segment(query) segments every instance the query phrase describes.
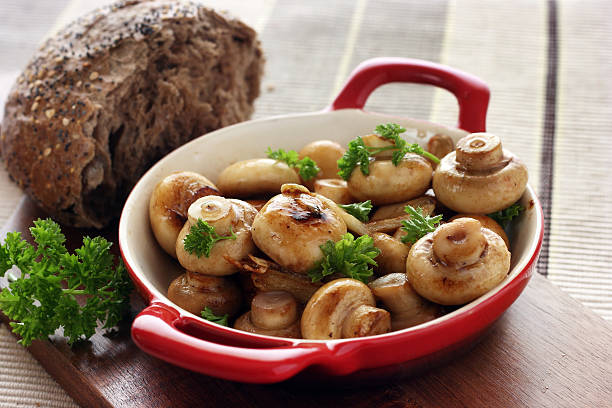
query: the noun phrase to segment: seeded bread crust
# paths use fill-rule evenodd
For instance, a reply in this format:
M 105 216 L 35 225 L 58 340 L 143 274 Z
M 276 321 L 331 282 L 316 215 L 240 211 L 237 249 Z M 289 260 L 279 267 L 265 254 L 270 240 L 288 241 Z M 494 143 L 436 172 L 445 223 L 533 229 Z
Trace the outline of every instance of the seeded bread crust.
M 10 176 L 45 210 L 57 220 L 73 226 L 101 228 L 118 215 L 127 194 L 138 179 L 153 163 L 170 151 L 192 139 L 208 132 L 250 118 L 254 100 L 258 96 L 263 66 L 262 53 L 254 31 L 244 24 L 193 3 L 145 0 L 120 2 L 87 15 L 69 25 L 41 47 L 12 88 L 6 103 L 0 143 L 1 152 Z

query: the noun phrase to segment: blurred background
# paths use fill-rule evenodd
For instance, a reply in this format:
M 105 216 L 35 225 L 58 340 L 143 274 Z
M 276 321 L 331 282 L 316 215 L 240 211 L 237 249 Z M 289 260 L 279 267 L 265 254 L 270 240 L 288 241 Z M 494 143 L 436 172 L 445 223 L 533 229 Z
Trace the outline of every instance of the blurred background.
M 612 124 L 612 82 L 609 78 L 612 66 L 612 3 L 606 0 L 516 0 L 512 1 L 392 0 L 215 0 L 202 3 L 235 15 L 258 31 L 267 62 L 261 95 L 256 104 L 255 118 L 324 109 L 333 99 L 354 67 L 367 58 L 383 56 L 418 58 L 443 63 L 478 76 L 490 85 L 492 94 L 488 117 L 488 131 L 501 136 L 504 146 L 519 155 L 530 168 L 530 183 L 538 191 L 547 219 L 545 241 L 537 271 L 607 320 L 612 320 L 612 220 L 612 177 L 610 131 Z M 76 17 L 110 1 L 76 0 L 0 0 L 0 100 L 4 100 L 18 73 L 25 66 L 39 42 Z M 0 405 L 24 401 L 23 389 L 37 392 L 46 406 L 70 406 L 72 402 L 1 326 L 0 354 L 16 356 L 0 363 Z M 365 109 L 455 125 L 457 110 L 455 98 L 445 91 L 422 85 L 393 84 L 380 87 L 370 98 Z M 2 168 L 0 172 L 0 224 L 5 222 L 22 196 Z M 19 369 L 33 378 L 16 386 L 14 373 Z

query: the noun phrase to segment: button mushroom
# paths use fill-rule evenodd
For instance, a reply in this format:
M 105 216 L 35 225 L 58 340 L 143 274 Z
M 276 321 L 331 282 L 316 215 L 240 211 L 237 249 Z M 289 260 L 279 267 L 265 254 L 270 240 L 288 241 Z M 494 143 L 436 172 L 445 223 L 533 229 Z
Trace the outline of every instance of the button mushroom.
M 251 225 L 258 211 L 254 207 L 243 201 L 232 199 L 228 199 L 218 196 L 208 196 L 199 199 L 190 206 L 188 212 L 188 220 L 182 229 L 176 242 L 176 250 L 178 261 L 185 269 L 204 274 L 220 276 L 233 274 L 239 270 L 225 258 L 241 259 L 255 250 L 251 234 Z M 235 235 L 235 239 L 224 239 L 217 242 L 211 248 L 209 256 L 204 255 L 200 256 L 196 253 L 189 253 L 185 248 L 185 238 L 190 232 L 192 227 L 197 224 L 198 220 L 205 221 L 215 229 L 215 233 L 221 236 L 228 236 Z
M 482 227 L 479 221 L 469 218 L 460 218 L 439 227 L 432 233 L 427 234 L 412 246 L 406 262 L 406 271 L 408 279 L 414 289 L 422 296 L 434 302 L 445 305 L 460 305 L 475 299 L 492 289 L 504 279 L 510 268 L 510 255 L 503 240 L 497 234 L 486 228 Z
M 346 181 L 339 179 L 320 179 L 314 181 L 314 192 L 323 195 L 338 204 L 347 204 L 351 203 L 355 200 L 350 193 Z
M 434 319 L 442 315 L 442 308 L 438 305 L 430 302 L 416 293 L 408 281 L 405 273 L 392 273 L 379 278 L 372 282 L 368 285 L 371 289 L 376 299 L 382 301 L 387 309 L 391 312 L 391 326 L 393 331 L 399 330 L 417 325 Z
M 300 179 L 296 171 L 283 162 L 272 159 L 264 158 L 240 161 L 229 166 L 223 170 L 219 176 L 217 184 L 222 192 L 228 196 L 241 198 L 267 194 L 276 194 L 280 191 L 280 187 L 286 183 L 299 183 Z
M 484 228 L 487 228 L 499 235 L 504 241 L 508 249 L 510 249 L 510 244 L 507 235 L 501 225 L 493 219 L 489 217 L 484 215 L 464 214 L 459 214 L 452 217 L 449 221 L 453 221 L 459 218 L 472 218 L 478 220 Z
M 301 324 L 302 336 L 306 339 L 332 339 L 361 337 L 382 334 L 390 331 L 391 325 L 389 312 L 375 307 L 375 301 L 371 291 L 365 283 L 352 279 L 335 279 L 320 288 L 311 298 L 307 304 L 302 315 Z
M 295 338 L 300 338 L 300 325 L 297 302 L 289 293 L 281 291 L 273 291 L 269 292 L 260 292 L 254 297 L 251 303 L 251 310 L 238 318 L 234 324 L 234 328 L 248 332 L 271 336 Z
M 433 188 L 437 199 L 447 207 L 459 213 L 480 214 L 487 214 L 506 208 L 518 200 L 524 192 L 528 177 L 526 166 L 515 156 L 509 151 L 502 149 L 501 141 L 498 137 L 488 133 L 475 133 L 462 138 L 457 144 L 456 151 L 450 153 L 444 157 L 434 173 L 433 182 Z
M 347 230 L 345 222 L 330 206 L 311 194 L 304 186 L 293 184 L 283 185 L 280 194 L 272 198 L 259 212 L 255 217 L 252 228 L 253 239 L 258 248 L 281 266 L 297 273 L 306 274 L 323 256 L 320 246 L 329 240 L 338 241 Z
M 427 147 L 427 151 L 428 151 L 440 159 L 444 157 L 455 149 L 455 145 L 453 140 L 450 136 L 446 134 L 439 133 L 434 135 L 428 140 Z M 436 164 L 431 164 L 435 169 Z
M 375 134 L 369 134 L 361 137 L 365 145 L 365 146 L 373 148 L 386 148 L 391 147 L 395 144 L 391 139 L 386 138 L 374 133 Z M 382 159 L 390 160 L 393 155 L 393 151 L 387 150 L 375 154 L 374 157 L 379 160 L 384 160 Z
M 372 233 L 370 235 L 374 242 L 374 246 L 382 251 L 375 259 L 378 265 L 376 269 L 378 275 L 385 275 L 395 273 L 405 273 L 406 269 L 406 259 L 410 250 L 410 246 L 404 244 L 400 241 L 384 233 Z
M 299 152 L 299 158 L 302 159 L 308 157 L 316 162 L 321 171 L 317 175 L 317 179 L 339 178 L 337 162 L 344 154 L 345 150 L 339 143 L 328 140 L 319 140 L 305 145 Z
M 408 152 L 396 167 L 391 160 L 381 160 L 377 159 L 370 163 L 369 170 L 369 175 L 364 175 L 357 167 L 352 173 L 347 182 L 350 193 L 359 201 L 371 200 L 373 205 L 380 205 L 396 203 L 417 197 L 426 192 L 430 185 L 433 169 L 428 160 L 419 155 Z
M 220 195 L 216 186 L 204 176 L 193 172 L 184 171 L 172 174 L 166 177 L 157 184 L 150 198 L 149 205 L 149 219 L 155 237 L 164 251 L 176 258 L 175 244 L 180 231 L 187 219 L 187 211 L 190 205 L 199 198 L 210 195 Z
M 242 300 L 241 291 L 236 283 L 232 279 L 225 277 L 210 276 L 188 271 L 173 280 L 168 289 L 168 299 L 184 309 L 196 315 L 200 316 L 202 311 L 205 307 L 209 307 L 215 314 L 220 316 L 227 314 L 231 317 L 237 314 L 240 308 Z

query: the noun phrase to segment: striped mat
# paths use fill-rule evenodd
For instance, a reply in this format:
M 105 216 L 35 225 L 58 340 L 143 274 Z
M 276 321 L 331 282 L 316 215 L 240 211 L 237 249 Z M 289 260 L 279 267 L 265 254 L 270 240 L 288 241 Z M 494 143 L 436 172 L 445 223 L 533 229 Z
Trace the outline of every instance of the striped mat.
M 329 103 L 351 71 L 362 60 L 378 56 L 395 56 L 425 59 L 444 63 L 477 75 L 490 84 L 492 96 L 488 118 L 488 130 L 501 136 L 506 147 L 520 156 L 530 168 L 530 183 L 537 189 L 544 208 L 546 220 L 545 240 L 537 271 L 608 320 L 612 320 L 612 232 L 612 201 L 612 177 L 610 131 L 612 127 L 612 82 L 608 79 L 612 65 L 612 19 L 612 3 L 606 0 L 573 1 L 535 0 L 492 1 L 340 0 L 217 0 L 203 2 L 221 10 L 229 10 L 259 31 L 267 59 L 266 74 L 254 117 L 320 110 Z M 2 0 L 0 18 L 0 98 L 5 98 L 9 87 L 41 39 L 76 16 L 107 1 L 67 0 Z M 0 407 L 27 406 L 63 407 L 75 404 L 22 348 L 16 346 L 6 327 L 0 327 Z M 458 114 L 455 99 L 446 92 L 419 85 L 391 84 L 378 89 L 367 103 L 366 110 L 427 119 L 452 126 Z M 2 169 L 0 177 L 0 222 L 5 222 L 21 195 Z

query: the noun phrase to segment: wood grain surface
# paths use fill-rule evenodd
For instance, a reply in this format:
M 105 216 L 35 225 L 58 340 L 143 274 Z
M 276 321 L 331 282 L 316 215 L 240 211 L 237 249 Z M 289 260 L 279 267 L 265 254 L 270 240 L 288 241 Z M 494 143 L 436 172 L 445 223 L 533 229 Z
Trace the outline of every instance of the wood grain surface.
M 524 293 L 472 350 L 448 363 L 415 377 L 389 380 L 381 385 L 370 386 L 366 383 L 350 384 L 355 387 L 339 389 L 317 387 L 302 383 L 285 383 L 265 386 L 234 383 L 198 374 L 167 364 L 140 351 L 131 340 L 129 333 L 131 318 L 124 321 L 116 334 L 109 337 L 98 333 L 89 340 L 70 348 L 61 337 L 54 337 L 48 341 L 37 341 L 28 349 L 68 393 L 83 407 L 170 407 L 216 406 L 271 407 L 277 406 L 308 407 L 346 406 L 357 407 L 523 407 L 612 407 L 612 326 L 555 287 L 536 273 Z M 2 231 L 2 236 L 13 230 L 26 231 L 32 220 L 43 214 L 27 199 L 23 199 Z M 131 319 L 145 306 L 138 296 L 133 295 Z M 80 241 L 81 231 L 68 230 L 67 236 L 73 247 Z

